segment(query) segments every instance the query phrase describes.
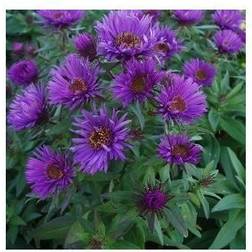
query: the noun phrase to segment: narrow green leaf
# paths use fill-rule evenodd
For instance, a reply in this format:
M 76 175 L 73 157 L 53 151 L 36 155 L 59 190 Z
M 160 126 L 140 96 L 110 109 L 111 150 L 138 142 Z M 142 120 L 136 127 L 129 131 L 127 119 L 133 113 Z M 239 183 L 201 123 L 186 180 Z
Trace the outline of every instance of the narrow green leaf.
M 233 213 L 228 220 L 222 227 L 218 233 L 215 239 L 209 248 L 210 249 L 220 249 L 228 245 L 236 236 L 237 231 L 245 224 L 245 220 L 244 211 L 238 210 Z
M 209 204 L 201 190 L 198 190 L 197 193 L 197 195 L 200 201 L 203 208 L 204 213 L 206 218 L 208 219 L 209 217 L 210 212 L 209 205 Z
M 60 239 L 65 237 L 69 229 L 74 222 L 76 220 L 72 217 L 68 216 L 61 216 L 63 217 L 58 217 L 54 219 L 47 223 L 43 224 L 36 229 L 34 230 L 33 234 L 34 238 L 40 239 L 41 240 L 56 239 Z
M 134 105 L 136 106 L 130 106 L 131 109 L 136 116 L 137 116 L 141 129 L 142 130 L 144 129 L 145 121 L 144 115 L 142 113 L 141 108 L 139 102 L 138 102 Z
M 245 201 L 244 197 L 240 194 L 231 194 L 226 196 L 222 199 L 213 207 L 212 212 L 222 211 L 225 210 L 237 208 L 245 208 Z
M 245 170 L 243 166 L 239 160 L 236 155 L 233 151 L 233 150 L 228 147 L 227 148 L 230 159 L 231 162 L 235 171 L 237 174 L 242 180 L 243 181 L 245 181 Z
M 164 211 L 165 214 L 168 222 L 180 233 L 185 237 L 189 236 L 188 235 L 188 232 L 186 226 L 186 225 L 181 214 L 180 214 L 178 210 L 177 211 L 174 209 L 170 209 L 166 208 Z
M 211 108 L 208 114 L 208 119 L 211 126 L 214 132 L 215 131 L 216 131 L 218 125 L 220 121 L 220 116 L 218 112 L 212 108 Z
M 156 215 L 154 217 L 154 228 L 157 234 L 161 244 L 162 246 L 164 243 L 163 235 L 160 223 Z

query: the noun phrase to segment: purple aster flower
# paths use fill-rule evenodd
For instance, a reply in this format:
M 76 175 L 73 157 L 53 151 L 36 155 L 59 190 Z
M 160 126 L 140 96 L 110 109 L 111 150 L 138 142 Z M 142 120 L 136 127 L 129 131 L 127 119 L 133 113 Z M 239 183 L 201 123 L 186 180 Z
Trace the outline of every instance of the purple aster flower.
M 165 86 L 162 88 L 160 93 L 156 100 L 158 104 L 158 113 L 163 115 L 164 119 L 178 121 L 176 122 L 190 123 L 194 122 L 194 121 L 202 116 L 206 110 L 206 98 L 202 91 L 200 90 L 200 86 L 194 82 L 192 78 L 185 78 L 182 76 L 173 76 L 171 85 Z
M 216 25 L 217 25 L 222 29 L 229 29 L 235 31 L 240 25 L 244 18 L 243 17 L 241 11 L 237 10 L 216 10 L 212 16 L 213 19 Z
M 97 65 L 92 65 L 87 59 L 81 58 L 74 54 L 69 54 L 66 58 L 62 65 L 52 70 L 51 75 L 52 77 L 48 85 L 49 95 L 49 99 L 52 104 L 62 104 L 72 109 L 77 107 L 84 103 L 88 102 L 95 97 L 99 95 L 99 91 L 98 76 L 99 70 Z
M 140 10 L 136 11 L 136 14 L 140 20 L 143 16 L 149 15 L 152 19 L 152 23 L 154 23 L 158 21 L 161 15 L 161 10 Z
M 151 26 L 151 17 L 148 15 L 143 16 L 141 19 L 138 18 L 135 12 L 125 11 L 111 11 L 108 15 L 103 18 L 102 22 L 98 22 L 96 26 L 97 33 L 98 37 L 98 52 L 108 58 L 109 60 L 114 58 L 121 59 L 121 58 L 128 59 L 133 56 L 146 55 L 150 54 L 153 46 L 153 42 L 155 42 L 155 37 L 152 31 Z
M 23 90 L 21 94 L 16 95 L 16 96 L 10 105 L 8 116 L 8 122 L 12 128 L 17 131 L 25 129 L 34 127 L 38 123 L 45 119 L 47 114 L 46 111 L 46 95 L 45 88 L 39 85 L 35 86 L 36 85 L 31 84 Z
M 71 184 L 74 176 L 74 171 L 72 165 L 69 161 L 65 155 L 55 152 L 51 148 L 47 146 L 42 146 L 36 150 L 33 156 L 28 159 L 26 167 L 26 172 L 25 172 L 27 183 L 31 186 L 32 190 L 40 199 L 44 199 L 51 196 L 56 193 L 61 191 Z
M 85 12 L 80 10 L 41 10 L 37 11 L 38 15 L 42 17 L 47 25 L 53 26 L 57 28 L 64 28 L 72 25 L 84 17 Z
M 197 83 L 201 85 L 203 85 L 210 86 L 212 83 L 215 77 L 216 73 L 216 68 L 211 64 L 203 60 L 197 59 L 191 59 L 184 64 L 184 69 L 183 69 L 185 77 L 190 77 Z
M 162 211 L 166 206 L 167 203 L 171 198 L 164 190 L 160 185 L 158 186 L 147 186 L 144 190 L 143 192 L 137 194 L 137 203 L 138 207 L 143 215 L 153 214 L 158 213 L 158 214 L 162 213 Z
M 160 143 L 158 147 L 158 152 L 161 157 L 168 162 L 168 163 L 173 164 L 181 165 L 187 163 L 193 164 L 197 164 L 200 160 L 200 156 L 202 151 L 202 147 L 191 142 L 188 136 L 183 134 L 175 134 L 173 135 L 167 135 L 162 138 Z
M 175 18 L 180 24 L 185 25 L 193 25 L 199 23 L 204 17 L 204 11 L 202 10 L 176 10 L 172 12 Z
M 24 44 L 21 42 L 14 42 L 12 45 L 12 52 L 17 55 L 20 55 L 24 53 Z
M 182 46 L 181 42 L 177 39 L 176 33 L 173 31 L 167 26 L 160 26 L 158 23 L 154 28 L 155 36 L 157 40 L 157 41 L 154 45 L 154 52 L 158 54 L 157 55 L 167 59 L 171 58 L 173 55 L 181 51 L 182 47 Z
M 115 77 L 112 89 L 115 97 L 125 106 L 129 105 L 131 103 L 136 101 L 143 102 L 147 99 L 153 96 L 153 89 L 156 84 L 161 80 L 162 75 L 157 69 L 155 62 L 151 60 L 140 62 L 136 60 L 131 60 L 126 63 L 125 67 L 126 71 L 121 73 Z
M 240 51 L 243 45 L 242 41 L 239 35 L 231 30 L 221 30 L 223 31 L 218 31 L 214 36 L 214 41 L 220 53 L 236 53 Z
M 37 81 L 38 75 L 38 69 L 37 65 L 34 61 L 30 60 L 22 60 L 18 62 L 11 65 L 8 71 L 8 76 L 10 80 L 16 84 L 21 85 L 26 85 Z
M 83 111 L 82 115 L 74 121 L 74 125 L 78 128 L 74 132 L 79 136 L 73 139 L 73 145 L 72 149 L 74 153 L 74 162 L 80 164 L 81 171 L 91 174 L 94 174 L 100 171 L 108 172 L 108 162 L 111 160 L 125 160 L 124 149 L 129 146 L 126 142 L 129 136 L 129 130 L 126 126 L 130 121 L 126 119 L 126 114 L 119 118 L 118 113 L 113 109 L 111 117 L 106 108 L 103 107 L 97 111 L 91 113 L 87 111 Z
M 94 60 L 94 57 L 95 59 L 97 53 L 96 50 L 96 41 L 93 35 L 87 33 L 83 33 L 76 36 L 75 36 L 74 40 L 74 44 L 76 49 L 80 55 L 86 58 L 89 58 L 90 61 Z

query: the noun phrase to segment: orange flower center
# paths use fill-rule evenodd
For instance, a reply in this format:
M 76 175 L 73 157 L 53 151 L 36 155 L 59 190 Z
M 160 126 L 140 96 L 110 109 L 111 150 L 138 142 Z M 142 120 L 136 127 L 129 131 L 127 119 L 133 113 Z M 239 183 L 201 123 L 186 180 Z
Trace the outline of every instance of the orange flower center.
M 140 38 L 132 33 L 133 32 L 123 32 L 121 33 L 117 36 L 115 40 L 117 45 L 119 46 L 123 46 L 129 48 L 133 48 L 137 47 L 140 43 Z
M 145 78 L 144 76 L 140 76 L 138 77 L 137 77 L 133 80 L 132 85 L 131 87 L 134 92 L 139 93 L 144 91 L 145 85 Z
M 47 170 L 47 174 L 50 179 L 61 179 L 63 176 L 64 175 L 62 171 L 57 165 L 53 164 L 49 165 L 48 164 Z
M 173 100 L 169 106 L 169 110 L 171 110 L 173 112 L 181 112 L 185 111 L 186 107 L 186 106 L 185 102 L 183 98 L 179 96 L 175 96 Z
M 206 79 L 206 73 L 202 70 L 198 70 L 196 73 L 196 78 L 201 81 Z
M 189 153 L 188 147 L 186 145 L 180 144 L 176 144 L 178 145 L 174 145 L 172 148 L 171 152 L 173 156 L 177 156 L 186 157 Z
M 86 92 L 88 88 L 86 83 L 83 79 L 79 78 L 75 78 L 72 82 L 69 87 L 70 90 L 75 93 L 78 92 Z
M 102 145 L 108 145 L 110 143 L 111 139 L 111 131 L 106 128 L 102 127 L 95 130 L 91 133 L 91 134 L 89 138 L 89 142 L 92 147 L 92 148 L 97 149 L 101 148 Z

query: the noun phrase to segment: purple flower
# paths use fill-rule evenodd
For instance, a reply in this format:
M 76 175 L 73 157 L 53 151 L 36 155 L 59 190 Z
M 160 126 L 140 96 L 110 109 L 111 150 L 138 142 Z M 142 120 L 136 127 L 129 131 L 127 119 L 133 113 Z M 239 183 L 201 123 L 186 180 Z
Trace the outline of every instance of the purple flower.
M 129 136 L 129 130 L 126 126 L 130 121 L 126 119 L 126 114 L 120 118 L 113 108 L 112 115 L 110 117 L 107 110 L 104 106 L 102 108 L 91 113 L 87 111 L 83 111 L 82 115 L 78 118 L 76 118 L 74 124 L 77 128 L 74 132 L 79 136 L 73 139 L 73 145 L 72 149 L 74 153 L 74 162 L 80 164 L 81 171 L 91 174 L 94 174 L 100 171 L 108 172 L 108 162 L 111 160 L 125 160 L 124 149 L 129 146 L 126 142 Z
M 128 59 L 132 57 L 132 56 L 147 55 L 151 52 L 155 38 L 151 28 L 151 17 L 148 15 L 143 16 L 141 19 L 138 18 L 135 12 L 125 11 L 111 11 L 108 15 L 103 18 L 102 22 L 98 22 L 96 26 L 97 33 L 98 37 L 98 50 L 99 54 L 103 55 L 110 60 L 115 58 L 120 60 L 121 58 Z
M 36 82 L 38 77 L 38 69 L 37 65 L 34 61 L 30 60 L 22 60 L 18 62 L 11 65 L 8 71 L 8 76 L 10 80 L 16 84 L 21 85 L 27 85 L 33 82 Z
M 161 11 L 159 10 L 139 10 L 137 11 L 137 15 L 139 18 L 140 20 L 143 16 L 148 15 L 152 18 L 152 23 L 154 23 L 158 21 L 161 15 Z
M 87 33 L 83 33 L 74 37 L 74 44 L 76 49 L 80 55 L 84 57 L 89 59 L 91 62 L 95 58 L 97 53 L 96 50 L 96 41 L 93 35 Z
M 136 101 L 143 102 L 149 98 L 153 96 L 153 89 L 156 84 L 161 80 L 162 75 L 157 69 L 155 62 L 151 60 L 140 62 L 136 60 L 131 60 L 126 63 L 125 67 L 126 71 L 121 73 L 116 76 L 112 87 L 114 96 L 125 106 Z
M 12 52 L 17 55 L 20 55 L 24 53 L 24 44 L 20 42 L 14 42 L 12 45 Z
M 175 54 L 181 51 L 182 47 L 182 46 L 181 42 L 177 39 L 176 33 L 173 31 L 167 26 L 161 26 L 158 24 L 154 26 L 154 31 L 157 41 L 154 45 L 154 52 L 157 53 L 158 56 L 160 56 L 165 59 L 169 59 L 170 58 Z
M 59 153 L 53 151 L 50 147 L 46 146 L 42 146 L 36 150 L 33 156 L 28 159 L 26 167 L 26 172 L 25 172 L 27 183 L 31 186 L 32 190 L 40 199 L 44 199 L 51 196 L 56 193 L 61 191 L 71 184 L 74 176 L 74 171 L 72 166 L 66 156 Z
M 99 70 L 97 65 L 93 65 L 86 59 L 81 58 L 74 54 L 69 54 L 66 58 L 62 65 L 52 70 L 51 75 L 52 77 L 48 85 L 49 95 L 49 99 L 52 104 L 62 104 L 72 109 L 76 108 L 85 103 L 88 102 L 95 97 L 99 95 L 99 89 L 98 78 Z
M 168 162 L 168 163 L 173 164 L 181 165 L 187 163 L 193 164 L 197 164 L 200 160 L 200 156 L 202 151 L 202 147 L 191 142 L 188 136 L 183 134 L 175 134 L 173 135 L 167 135 L 162 138 L 160 143 L 158 147 L 158 152 L 161 157 Z
M 162 186 L 147 186 L 144 191 L 139 194 L 137 200 L 137 204 L 139 208 L 143 215 L 146 214 L 162 213 L 162 211 L 166 206 L 167 202 L 169 201 L 170 197 L 161 187 Z
M 175 18 L 180 24 L 185 25 L 193 25 L 199 23 L 204 17 L 204 11 L 202 10 L 176 10 L 172 12 Z
M 240 51 L 243 45 L 242 41 L 239 35 L 234 32 L 231 30 L 221 30 L 223 31 L 218 31 L 214 36 L 214 41 L 220 53 L 236 53 Z
M 243 17 L 241 11 L 237 10 L 216 10 L 212 16 L 213 19 L 216 25 L 217 25 L 222 29 L 229 29 L 235 31 L 238 27 L 239 29 L 240 25 L 244 18 Z
M 210 86 L 212 83 L 215 77 L 216 73 L 216 68 L 211 64 L 203 60 L 197 59 L 191 59 L 184 64 L 184 69 L 183 69 L 185 77 L 190 77 L 197 83 L 201 85 L 203 85 Z
M 53 26 L 57 28 L 64 28 L 72 25 L 84 17 L 85 12 L 80 10 L 41 10 L 37 11 L 38 15 L 42 17 L 47 25 Z
M 158 104 L 158 113 L 163 115 L 164 119 L 171 120 L 184 123 L 191 123 L 202 116 L 206 110 L 206 98 L 202 91 L 200 90 L 200 86 L 194 82 L 192 78 L 185 78 L 182 76 L 173 76 L 171 85 L 165 86 L 162 88 L 160 93 L 156 100 Z
M 45 87 L 38 85 L 36 86 L 32 84 L 27 87 L 23 90 L 21 94 L 16 95 L 16 96 L 10 105 L 8 116 L 8 122 L 12 128 L 17 131 L 25 129 L 34 127 L 38 123 L 42 121 L 47 116 L 46 109 L 46 96 Z

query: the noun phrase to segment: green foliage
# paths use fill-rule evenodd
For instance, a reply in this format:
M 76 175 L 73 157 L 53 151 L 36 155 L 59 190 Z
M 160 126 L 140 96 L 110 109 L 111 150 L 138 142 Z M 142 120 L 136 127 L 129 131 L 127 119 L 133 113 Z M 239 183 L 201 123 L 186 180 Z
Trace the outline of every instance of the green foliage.
M 181 27 L 172 19 L 169 11 L 164 11 L 160 22 L 171 26 L 178 34 L 186 47 L 181 53 L 165 63 L 166 69 L 180 71 L 186 59 L 199 57 L 214 63 L 218 71 L 214 84 L 204 88 L 208 104 L 208 112 L 197 124 L 190 126 L 181 126 L 165 123 L 157 116 L 153 116 L 153 105 L 148 103 L 134 104 L 125 109 L 129 116 L 135 134 L 131 141 L 131 147 L 127 154 L 127 161 L 111 162 L 107 174 L 99 173 L 93 176 L 78 172 L 73 185 L 65 191 L 49 199 L 42 201 L 30 192 L 30 188 L 26 185 L 24 173 L 27 159 L 34 149 L 43 144 L 47 144 L 58 150 L 66 151 L 70 149 L 72 134 L 72 113 L 59 105 L 51 110 L 51 121 L 33 129 L 17 133 L 7 127 L 7 207 L 6 211 L 7 233 L 7 248 L 51 249 L 55 248 L 79 249 L 88 248 L 123 249 L 165 248 L 192 249 L 205 248 L 218 249 L 222 248 L 239 249 L 245 248 L 245 86 L 245 51 L 233 56 L 221 55 L 217 52 L 211 38 L 218 28 L 213 24 L 210 17 L 211 11 L 207 12 L 203 24 L 192 27 Z M 108 11 L 89 10 L 86 18 L 74 27 L 64 31 L 68 42 L 62 46 L 62 33 L 45 28 L 39 24 L 33 11 L 7 11 L 6 15 L 7 27 L 7 67 L 16 60 L 11 51 L 11 44 L 15 41 L 23 41 L 31 43 L 37 47 L 35 57 L 40 69 L 40 82 L 47 84 L 48 74 L 53 66 L 59 63 L 69 53 L 74 52 L 72 37 L 82 31 L 94 33 L 94 23 Z M 202 161 L 196 166 L 188 164 L 181 166 L 167 164 L 156 155 L 156 147 L 162 135 L 172 132 L 187 132 L 203 149 Z M 144 187 L 160 183 L 171 196 L 163 213 L 156 213 L 152 216 L 148 217 L 143 214 L 136 199 L 136 193 L 143 191 Z M 103 61 L 99 62 L 104 72 L 101 77 L 103 88 L 111 84 L 112 76 L 123 70 L 113 62 Z M 111 99 L 109 92 L 105 94 L 107 106 L 119 109 L 120 105 Z M 7 108 L 19 88 L 11 86 L 11 91 L 7 95 Z M 84 109 L 89 109 L 91 105 L 84 105 Z

